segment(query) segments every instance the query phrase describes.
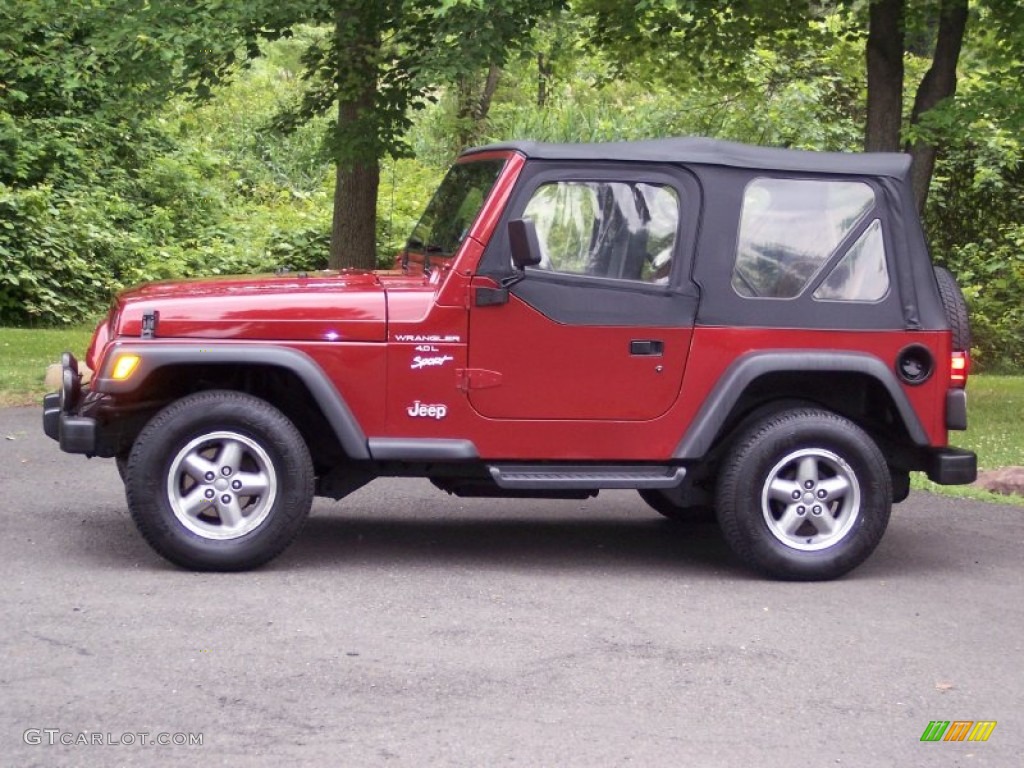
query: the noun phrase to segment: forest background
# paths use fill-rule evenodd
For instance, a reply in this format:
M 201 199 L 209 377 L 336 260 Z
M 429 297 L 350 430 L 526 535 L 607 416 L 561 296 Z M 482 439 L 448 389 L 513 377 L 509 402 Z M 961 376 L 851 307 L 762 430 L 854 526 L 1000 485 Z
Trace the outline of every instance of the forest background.
M 877 0 L 701 2 L 697 0 L 307 0 L 288 3 L 266 0 L 0 0 L 0 326 L 52 327 L 89 321 L 104 312 L 114 291 L 137 282 L 175 277 L 391 264 L 451 160 L 465 147 L 502 140 L 600 141 L 698 134 L 770 146 L 847 151 L 877 149 L 908 151 L 914 156 L 916 185 L 933 259 L 954 271 L 971 306 L 977 364 L 987 371 L 1019 372 L 1024 364 L 1024 5 L 1014 0 Z

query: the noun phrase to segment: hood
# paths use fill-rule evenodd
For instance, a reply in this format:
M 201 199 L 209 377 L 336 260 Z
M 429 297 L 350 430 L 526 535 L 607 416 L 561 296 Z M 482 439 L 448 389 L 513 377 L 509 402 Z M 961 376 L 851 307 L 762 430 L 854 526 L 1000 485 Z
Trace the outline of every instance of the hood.
M 387 316 L 385 292 L 378 277 L 370 271 L 340 271 L 168 281 L 146 284 L 122 293 L 117 299 L 114 336 L 141 336 L 143 314 L 151 310 L 158 313 L 156 338 L 192 338 L 295 341 L 385 341 Z

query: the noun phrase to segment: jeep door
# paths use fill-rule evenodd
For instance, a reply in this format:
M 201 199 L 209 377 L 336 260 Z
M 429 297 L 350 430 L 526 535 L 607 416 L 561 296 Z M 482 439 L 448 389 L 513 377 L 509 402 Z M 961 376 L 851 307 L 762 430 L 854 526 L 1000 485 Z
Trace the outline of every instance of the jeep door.
M 482 416 L 498 419 L 647 421 L 665 414 L 679 396 L 698 300 L 698 291 L 689 278 L 699 201 L 697 184 L 689 173 L 676 168 L 638 164 L 529 162 L 473 278 L 466 387 L 472 407 Z M 514 281 L 507 222 L 521 218 L 532 219 L 537 230 L 541 261 L 504 292 L 499 286 Z

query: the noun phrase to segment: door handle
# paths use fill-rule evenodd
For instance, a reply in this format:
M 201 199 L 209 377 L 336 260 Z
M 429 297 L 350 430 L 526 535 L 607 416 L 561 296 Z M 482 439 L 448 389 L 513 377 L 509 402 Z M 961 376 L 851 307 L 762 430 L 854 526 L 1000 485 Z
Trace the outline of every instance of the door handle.
M 660 340 L 630 340 L 630 354 L 636 356 L 662 356 L 664 351 L 664 342 Z

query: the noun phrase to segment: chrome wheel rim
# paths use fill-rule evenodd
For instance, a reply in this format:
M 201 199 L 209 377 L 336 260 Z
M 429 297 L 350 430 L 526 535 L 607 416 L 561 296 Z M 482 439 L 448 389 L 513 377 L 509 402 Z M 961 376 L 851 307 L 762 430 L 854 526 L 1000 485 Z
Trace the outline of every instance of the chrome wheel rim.
M 270 513 L 276 496 L 277 480 L 274 466 L 265 450 L 250 437 L 232 431 L 217 431 L 194 439 L 182 448 L 171 462 L 167 480 L 167 496 L 176 519 L 190 531 L 204 538 L 218 540 L 234 539 L 246 535 L 260 526 Z
M 779 461 L 768 474 L 762 490 L 761 501 L 763 516 L 769 530 L 775 538 L 787 546 L 801 551 L 817 551 L 836 545 L 849 533 L 859 516 L 861 507 L 861 491 L 856 474 L 846 461 L 833 452 L 818 447 L 792 452 Z

